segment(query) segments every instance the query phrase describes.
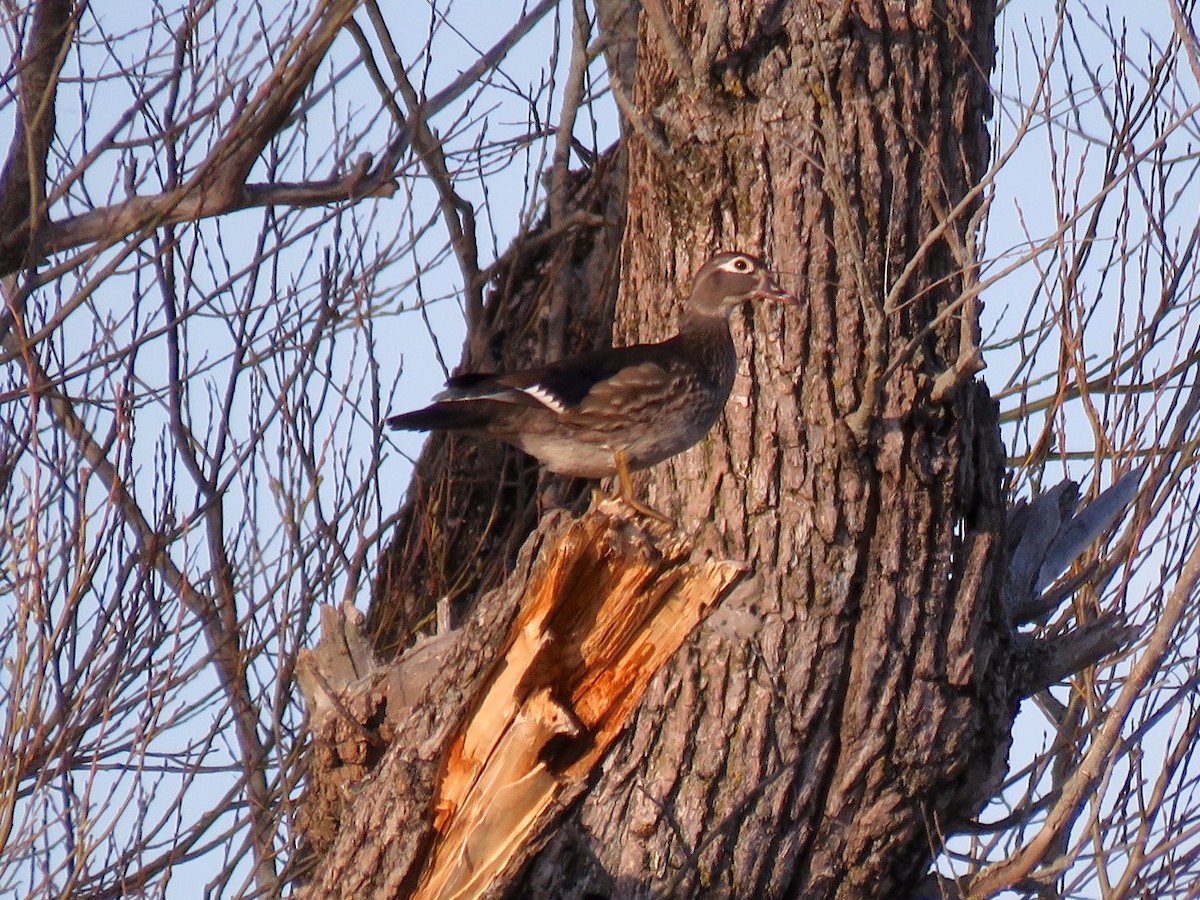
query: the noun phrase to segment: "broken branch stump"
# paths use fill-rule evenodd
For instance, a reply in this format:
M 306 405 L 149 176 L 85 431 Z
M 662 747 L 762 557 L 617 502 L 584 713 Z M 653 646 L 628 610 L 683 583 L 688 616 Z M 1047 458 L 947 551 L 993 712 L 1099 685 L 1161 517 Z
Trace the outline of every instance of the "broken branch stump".
M 699 554 L 685 536 L 659 525 L 643 525 L 601 509 L 576 520 L 552 515 L 528 542 L 509 581 L 480 602 L 478 615 L 464 629 L 424 640 L 388 666 L 340 660 L 340 647 L 358 647 L 353 624 L 331 617 L 319 647 L 306 653 L 299 669 L 312 716 L 314 759 L 298 825 L 312 850 L 310 892 L 316 896 L 467 898 L 496 893 L 542 844 L 555 817 L 587 788 L 589 777 L 624 726 L 653 676 L 745 572 L 743 565 Z

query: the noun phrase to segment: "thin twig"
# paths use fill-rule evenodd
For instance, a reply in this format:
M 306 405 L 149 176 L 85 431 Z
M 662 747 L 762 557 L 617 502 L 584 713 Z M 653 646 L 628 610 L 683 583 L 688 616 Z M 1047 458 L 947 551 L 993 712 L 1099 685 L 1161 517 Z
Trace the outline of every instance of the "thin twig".
M 407 113 L 407 120 L 398 124 L 406 126 L 416 151 L 438 192 L 440 209 L 462 274 L 468 329 L 474 331 L 482 320 L 484 284 L 480 276 L 474 207 L 456 192 L 440 140 L 428 125 L 422 99 L 409 79 L 404 65 L 376 0 L 366 0 L 365 7 L 374 27 Z M 364 59 L 371 55 L 365 37 L 355 24 L 351 23 L 350 29 L 363 50 Z

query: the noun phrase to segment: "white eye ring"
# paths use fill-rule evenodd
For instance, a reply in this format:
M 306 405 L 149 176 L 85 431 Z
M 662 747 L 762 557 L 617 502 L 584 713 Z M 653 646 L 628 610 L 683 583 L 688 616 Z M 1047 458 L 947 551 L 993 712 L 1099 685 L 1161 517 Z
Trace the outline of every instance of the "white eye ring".
M 732 270 L 736 272 L 743 273 L 750 271 L 752 266 L 749 260 L 744 257 L 736 257 L 731 263 Z

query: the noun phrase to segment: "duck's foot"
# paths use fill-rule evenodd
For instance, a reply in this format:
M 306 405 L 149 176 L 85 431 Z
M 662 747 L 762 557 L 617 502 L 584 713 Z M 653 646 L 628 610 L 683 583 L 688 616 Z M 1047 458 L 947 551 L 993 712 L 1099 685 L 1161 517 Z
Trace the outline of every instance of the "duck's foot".
M 624 450 L 618 450 L 614 455 L 617 471 L 619 489 L 618 494 L 619 499 L 637 513 L 660 522 L 674 529 L 678 526 L 675 521 L 659 511 L 637 499 L 629 472 L 627 455 Z
M 592 491 L 592 507 L 599 507 L 604 504 L 619 504 L 640 515 L 661 523 L 673 529 L 679 528 L 677 522 L 654 508 L 631 497 L 624 496 L 621 492 L 610 494 L 597 488 Z

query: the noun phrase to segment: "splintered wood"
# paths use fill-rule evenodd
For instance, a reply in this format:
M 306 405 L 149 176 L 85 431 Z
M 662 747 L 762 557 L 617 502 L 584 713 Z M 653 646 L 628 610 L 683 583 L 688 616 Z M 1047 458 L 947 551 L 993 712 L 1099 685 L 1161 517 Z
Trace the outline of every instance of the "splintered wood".
M 677 536 L 654 537 L 620 519 L 593 514 L 572 524 L 554 548 L 547 546 L 495 665 L 480 685 L 474 709 L 449 743 L 435 804 L 435 837 L 414 897 L 427 898 L 475 898 L 511 865 L 523 859 L 526 842 L 537 840 L 545 817 L 568 790 L 581 787 L 643 694 L 651 678 L 743 572 L 737 563 L 692 558 L 689 544 Z

